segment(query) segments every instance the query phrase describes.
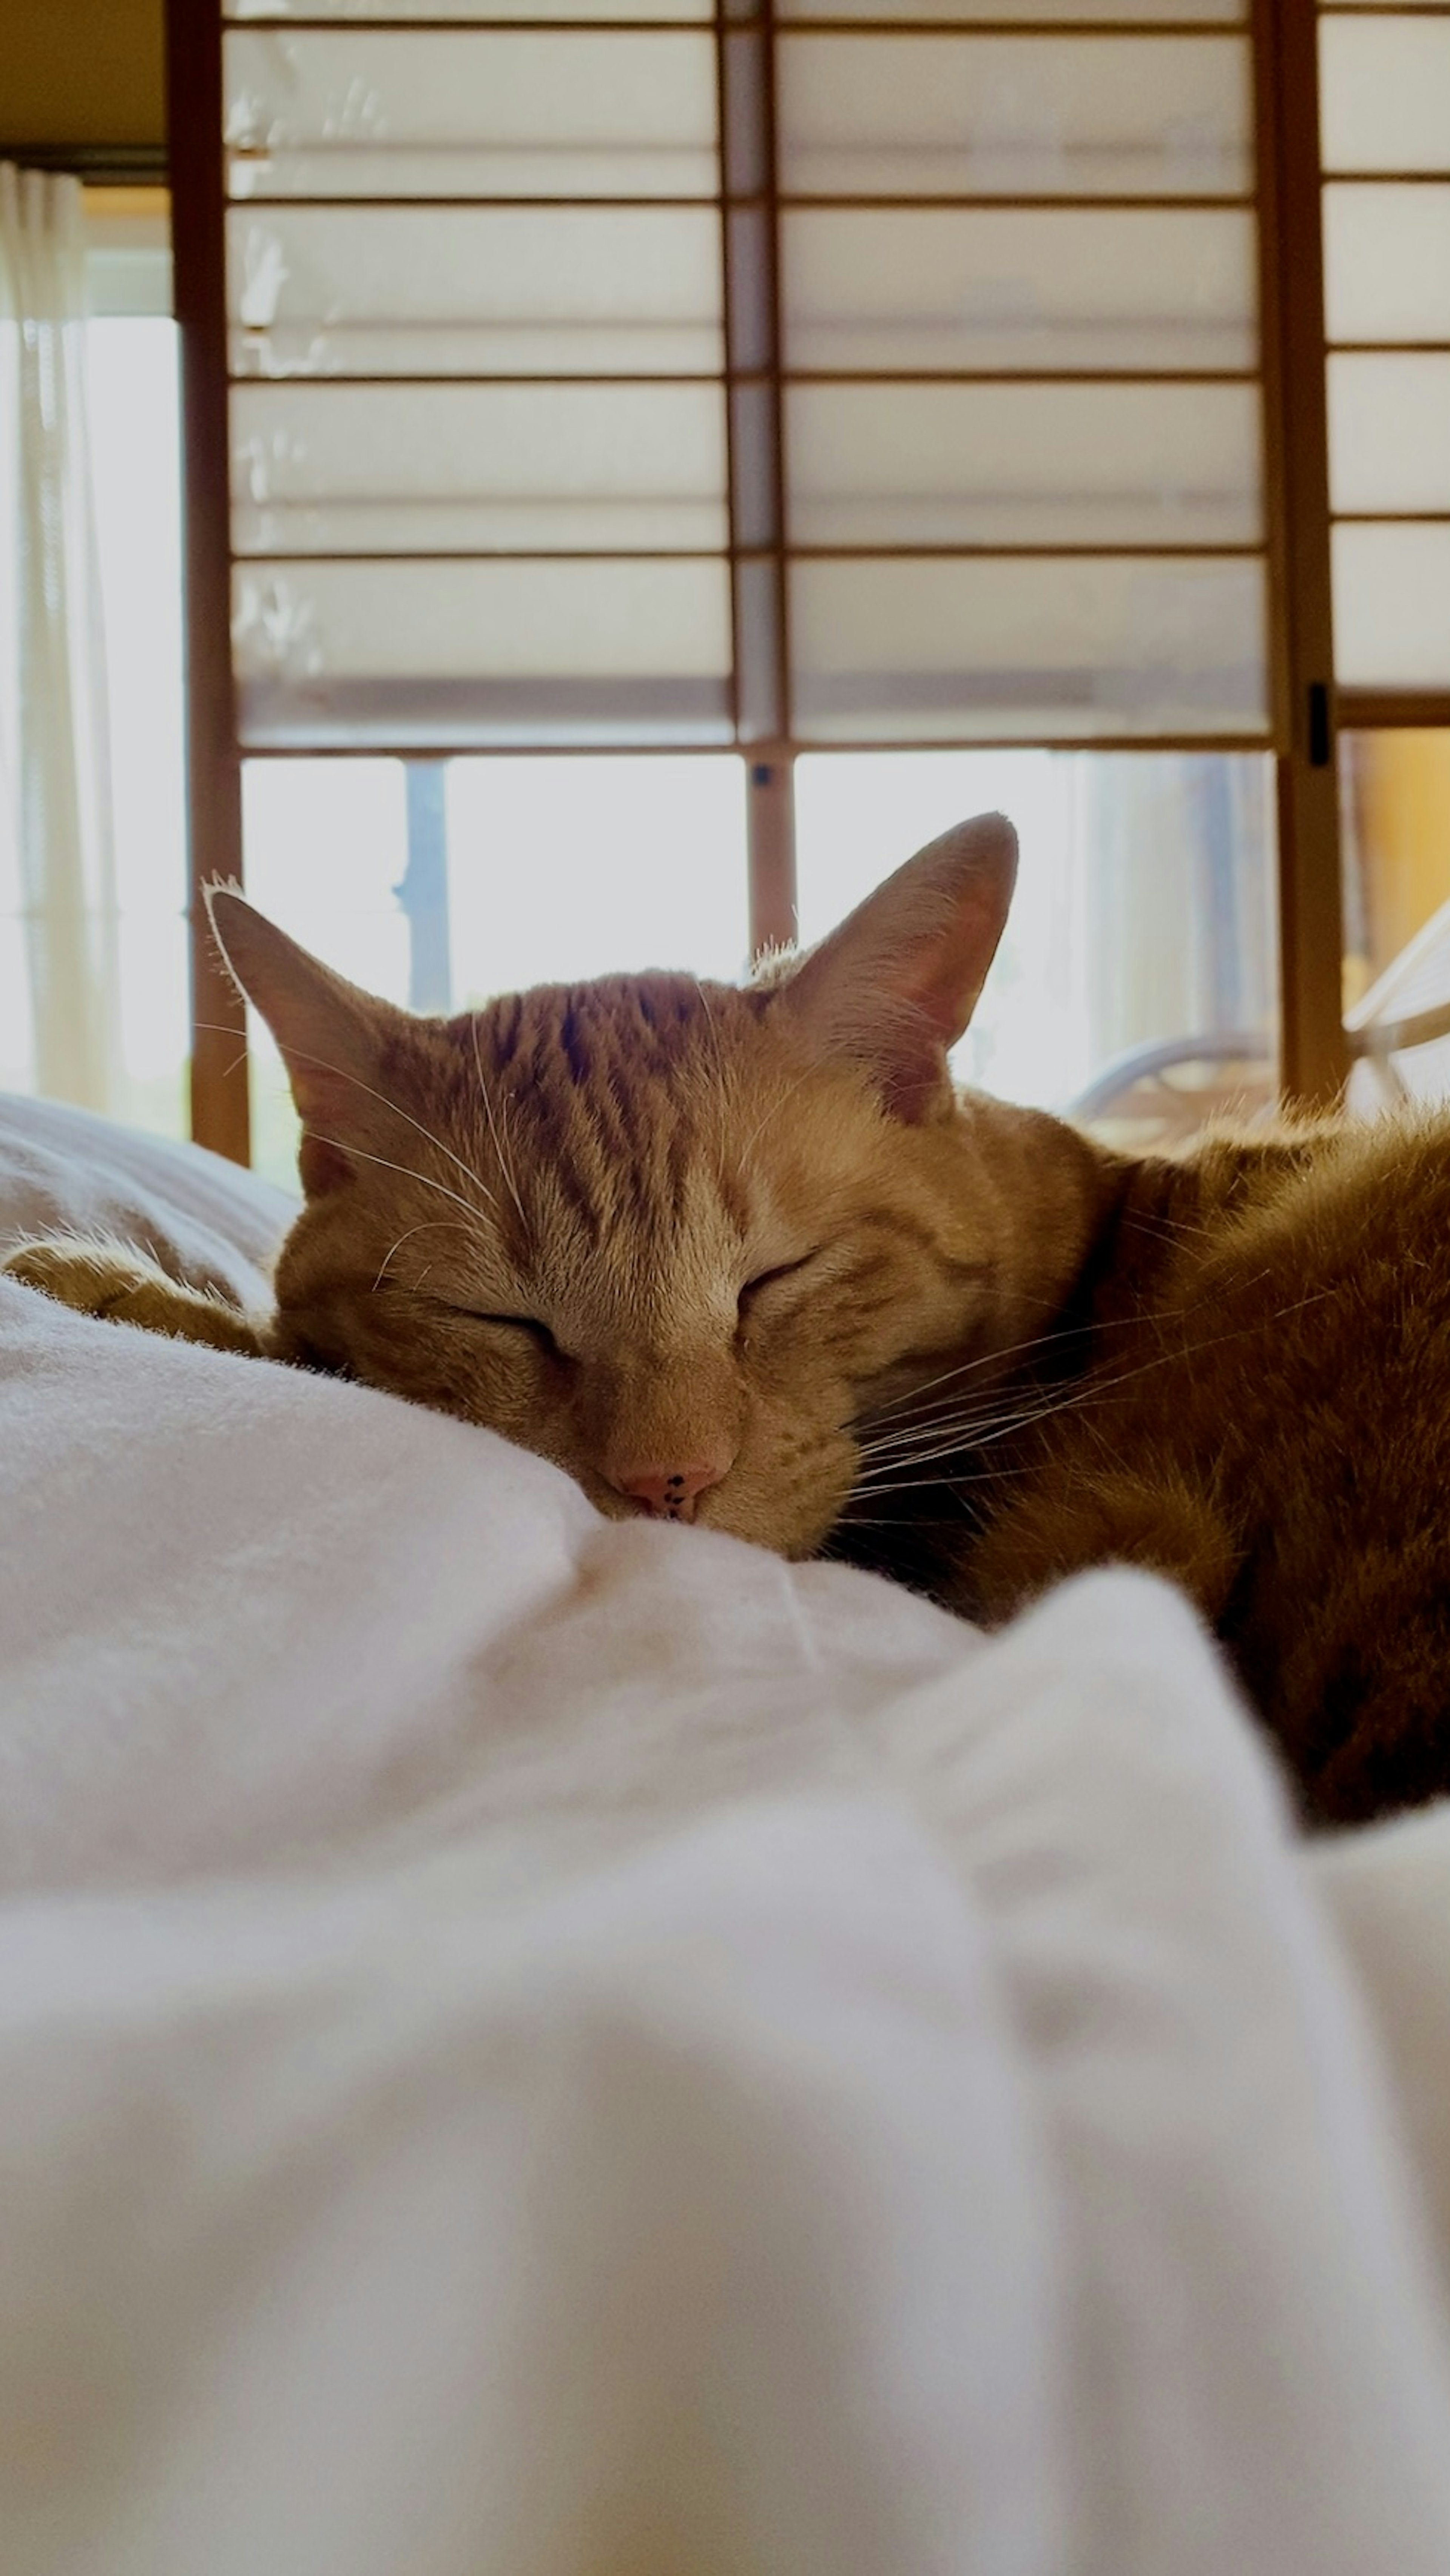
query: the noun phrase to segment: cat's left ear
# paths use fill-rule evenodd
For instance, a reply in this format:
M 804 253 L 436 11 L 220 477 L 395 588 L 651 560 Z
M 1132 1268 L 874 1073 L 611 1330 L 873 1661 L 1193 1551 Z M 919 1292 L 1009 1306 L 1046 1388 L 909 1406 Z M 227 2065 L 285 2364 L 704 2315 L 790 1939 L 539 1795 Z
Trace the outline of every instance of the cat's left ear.
M 803 962 L 781 986 L 781 1003 L 826 1052 L 851 1056 L 873 1074 L 891 1111 L 908 1123 L 921 1123 L 951 1100 L 945 1055 L 967 1028 L 1007 920 L 1017 867 L 1018 837 L 1005 815 L 987 814 L 958 825 L 922 849 L 868 896 Z

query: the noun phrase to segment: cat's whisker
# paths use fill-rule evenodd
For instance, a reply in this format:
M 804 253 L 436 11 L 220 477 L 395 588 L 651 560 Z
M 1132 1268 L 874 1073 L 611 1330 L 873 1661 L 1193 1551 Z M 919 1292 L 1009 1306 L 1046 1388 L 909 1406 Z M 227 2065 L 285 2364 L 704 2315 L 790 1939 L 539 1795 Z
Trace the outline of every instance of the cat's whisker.
M 422 1231 L 440 1229 L 468 1232 L 459 1220 L 425 1220 L 411 1227 L 398 1237 L 390 1247 L 372 1283 L 370 1293 L 376 1293 L 395 1255 L 407 1241 Z
M 950 1447 L 965 1449 L 1004 1424 L 1017 1424 L 1025 1418 L 1019 1404 L 1007 1410 L 949 1417 L 915 1426 L 910 1434 L 899 1434 L 890 1441 L 858 1440 L 856 1445 L 863 1462 L 888 1469 L 908 1463 L 924 1454 L 939 1454 Z
M 866 1439 L 872 1439 L 876 1424 L 889 1424 L 898 1417 L 907 1422 L 913 1411 L 932 1390 L 987 1367 L 1013 1359 L 1021 1361 L 1056 1344 L 1080 1338 L 1088 1327 L 1078 1323 L 990 1351 L 941 1373 L 908 1394 L 861 1417 Z M 1090 1329 L 1096 1338 L 1114 1329 L 1125 1330 L 1138 1326 L 1142 1318 L 1131 1314 L 1094 1323 Z M 1192 1304 L 1180 1310 L 1184 1318 L 1197 1310 Z M 1258 1277 L 1268 1277 L 1267 1270 Z
M 1070 1412 L 1082 1414 L 1131 1383 L 1173 1362 L 1200 1355 L 1262 1328 L 1256 1323 L 1157 1353 L 1151 1358 L 1108 1379 L 1089 1379 L 974 1435 L 962 1444 L 966 1469 L 977 1452 L 1042 1422 Z M 910 1462 L 901 1460 L 859 1480 L 855 1490 L 902 1491 L 917 1489 L 900 1481 L 900 1469 L 909 1464 L 930 1463 L 926 1456 Z M 1331 1285 L 1277 1310 L 1272 1320 L 1276 1323 L 1335 1292 Z M 934 1454 L 950 1455 L 958 1444 L 950 1441 Z
M 1078 1338 L 1088 1329 L 1084 1323 L 1075 1323 L 1007 1345 L 995 1347 L 970 1360 L 957 1364 L 889 1403 L 876 1407 L 864 1419 L 874 1422 L 885 1421 L 907 1412 L 937 1387 L 1013 1359 L 1024 1360 L 1030 1355 L 1060 1343 Z M 1096 1333 L 1127 1326 L 1134 1318 L 1112 1318 L 1091 1328 Z
M 470 1022 L 471 1036 L 480 1096 L 503 1179 L 527 1235 L 527 1220 L 520 1195 L 503 1144 L 482 1066 L 478 1014 L 473 1013 Z
M 445 1185 L 420 1172 L 413 1166 L 407 1166 L 368 1152 L 352 1143 L 344 1144 L 338 1139 L 323 1135 L 309 1126 L 304 1132 L 308 1137 L 332 1148 L 347 1157 L 363 1160 L 394 1172 L 444 1196 L 462 1209 L 476 1227 L 483 1212 Z
M 480 1177 L 428 1127 L 392 1099 L 364 1082 L 357 1076 L 323 1059 L 294 1050 L 299 1060 L 351 1083 L 394 1115 L 403 1119 L 462 1174 L 478 1191 L 491 1208 L 497 1208 L 497 1199 Z M 359 1149 L 338 1144 L 336 1149 L 344 1153 L 357 1153 Z M 363 1155 L 362 1159 L 380 1161 L 384 1158 Z M 389 1167 L 400 1171 L 410 1168 L 393 1164 Z M 484 1211 L 475 1208 L 471 1212 L 480 1216 Z

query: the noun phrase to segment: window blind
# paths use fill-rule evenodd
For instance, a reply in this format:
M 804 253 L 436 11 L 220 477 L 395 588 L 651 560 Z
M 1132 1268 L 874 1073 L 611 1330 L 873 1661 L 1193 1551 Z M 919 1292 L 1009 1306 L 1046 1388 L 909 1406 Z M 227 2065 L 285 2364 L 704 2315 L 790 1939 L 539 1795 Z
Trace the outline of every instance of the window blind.
M 786 1 L 772 16 L 735 0 L 630 0 L 630 19 L 605 17 L 610 0 L 230 1 L 223 49 L 234 647 L 241 744 L 249 749 L 1079 742 L 1264 741 L 1270 732 L 1252 49 L 1235 0 L 1117 0 L 1110 21 L 1077 0 Z
M 1408 10 L 1375 6 L 1324 9 L 1319 20 L 1330 483 L 1337 676 L 1343 686 L 1374 691 L 1443 692 L 1450 687 L 1450 12 L 1439 6 Z

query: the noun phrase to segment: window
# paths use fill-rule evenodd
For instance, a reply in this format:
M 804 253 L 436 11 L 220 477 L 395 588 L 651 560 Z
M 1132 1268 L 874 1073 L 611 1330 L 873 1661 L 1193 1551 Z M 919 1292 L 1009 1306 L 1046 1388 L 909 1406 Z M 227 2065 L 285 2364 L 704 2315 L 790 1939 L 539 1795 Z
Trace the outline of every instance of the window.
M 1019 910 L 962 1066 L 977 1080 L 1063 1105 L 1099 1089 L 1111 1060 L 1155 1055 L 1204 1102 L 1225 1064 L 1264 1087 L 1281 1035 L 1291 1079 L 1313 1091 L 1341 1060 L 1333 681 L 1348 720 L 1347 992 L 1364 985 L 1395 911 L 1377 836 L 1389 728 L 1450 722 L 1433 584 L 1413 577 L 1440 539 L 1443 218 L 1450 174 L 1431 115 L 1447 11 L 1157 0 L 1125 17 L 1051 0 L 1022 14 L 951 0 L 914 19 L 878 0 L 709 15 L 702 0 L 657 0 L 631 24 L 580 3 L 551 24 L 516 0 L 219 3 L 172 14 L 176 181 L 183 209 L 182 320 L 229 385 L 189 432 L 198 876 L 243 866 L 257 899 L 367 982 L 433 1007 L 538 974 L 591 972 L 649 954 L 715 973 L 798 921 L 808 938 L 929 831 L 983 803 L 1007 803 L 1024 830 Z M 237 1006 L 198 949 L 198 1131 L 245 1151 Z M 177 1027 L 136 1005 L 136 1083 L 171 1083 Z M 1318 374 L 1321 156 L 1303 98 L 1320 28 L 1326 372 Z M 135 833 L 136 953 L 159 961 L 172 898 L 144 894 Z M 264 1160 L 287 1147 L 263 1057 L 250 1093 Z M 1330 504 L 1339 670 L 1330 661 Z M 1275 875 L 1289 938 L 1276 955 Z

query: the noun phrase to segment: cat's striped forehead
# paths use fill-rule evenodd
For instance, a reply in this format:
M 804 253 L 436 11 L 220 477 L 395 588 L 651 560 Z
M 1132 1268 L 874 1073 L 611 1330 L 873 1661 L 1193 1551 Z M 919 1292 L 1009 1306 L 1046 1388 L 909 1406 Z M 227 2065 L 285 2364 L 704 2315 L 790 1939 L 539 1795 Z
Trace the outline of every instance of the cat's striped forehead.
M 508 996 L 438 1032 L 447 1050 L 449 1125 L 477 1149 L 482 1130 L 534 1219 L 567 1212 L 591 1243 L 664 1227 L 676 1235 L 712 1202 L 741 1234 L 751 1219 L 741 1142 L 749 1130 L 750 1102 L 779 1083 L 774 1050 L 761 1045 L 766 995 L 660 973 Z

